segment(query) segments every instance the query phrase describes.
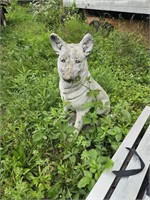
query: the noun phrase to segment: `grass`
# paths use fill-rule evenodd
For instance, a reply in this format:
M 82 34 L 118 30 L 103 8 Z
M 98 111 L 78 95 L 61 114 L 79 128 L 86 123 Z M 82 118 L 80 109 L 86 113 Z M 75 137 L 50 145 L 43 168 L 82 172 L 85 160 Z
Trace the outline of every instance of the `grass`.
M 103 170 L 112 166 L 111 157 L 114 153 L 145 106 L 148 105 L 149 97 L 149 68 L 150 62 L 146 48 L 137 41 L 135 35 L 114 31 L 107 35 L 102 31 L 95 33 L 95 31 L 78 18 L 70 18 L 66 21 L 65 26 L 59 25 L 55 30 L 53 26 L 46 25 L 42 20 L 35 20 L 29 6 L 22 7 L 14 4 L 7 16 L 8 20 L 8 26 L 3 28 L 1 34 L 2 55 L 1 62 L 1 134 L 1 176 L 1 199 L 29 199 L 85 199 L 85 198 L 93 186 Z M 57 58 L 50 45 L 49 36 L 52 31 L 56 32 L 67 42 L 79 42 L 85 33 L 90 32 L 94 38 L 94 48 L 88 60 L 90 72 L 97 82 L 106 90 L 110 97 L 111 105 L 111 112 L 106 116 L 99 119 L 94 111 L 88 114 L 84 118 L 85 125 L 91 124 L 88 130 L 83 129 L 79 136 L 74 135 L 70 137 L 73 131 L 73 127 L 68 127 L 67 122 L 63 108 L 63 104 L 60 98 L 58 86 L 59 79 L 56 66 L 57 62 Z

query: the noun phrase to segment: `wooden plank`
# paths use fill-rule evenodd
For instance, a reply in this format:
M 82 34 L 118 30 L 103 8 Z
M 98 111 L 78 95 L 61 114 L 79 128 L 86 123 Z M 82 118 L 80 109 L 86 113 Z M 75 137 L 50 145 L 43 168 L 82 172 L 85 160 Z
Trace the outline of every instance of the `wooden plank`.
M 137 120 L 120 146 L 114 155 L 112 159 L 114 163 L 114 165 L 112 169 L 108 171 L 109 170 L 104 171 L 94 186 L 90 193 L 87 197 L 86 200 L 103 200 L 107 193 L 109 189 L 115 178 L 115 175 L 110 171 L 115 170 L 119 170 L 123 163 L 128 153 L 128 152 L 125 147 L 132 147 L 132 146 L 134 143 L 139 134 L 139 133 L 142 129 L 146 121 L 150 114 L 150 107 L 148 106 L 146 106 Z
M 136 150 L 144 162 L 145 163 L 145 167 L 139 174 L 132 176 L 121 178 L 118 185 L 116 187 L 110 199 L 111 200 L 124 200 L 126 199 L 131 200 L 136 199 L 137 196 L 143 181 L 147 172 L 148 168 L 150 164 L 150 126 L 149 126 Z M 126 169 L 136 169 L 140 167 L 140 163 L 138 158 L 135 156 L 133 156 L 130 161 Z

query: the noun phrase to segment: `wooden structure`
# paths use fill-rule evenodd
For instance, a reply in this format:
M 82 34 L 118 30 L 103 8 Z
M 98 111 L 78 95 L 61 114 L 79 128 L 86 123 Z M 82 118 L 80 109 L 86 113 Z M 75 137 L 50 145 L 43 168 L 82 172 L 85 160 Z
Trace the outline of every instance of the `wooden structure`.
M 0 23 L 2 26 L 6 26 L 6 19 L 5 15 L 7 12 L 7 11 L 6 7 L 10 5 L 10 0 L 1 0 L 0 3 Z
M 64 7 L 65 6 L 71 6 L 75 1 L 77 8 L 87 9 L 98 10 L 112 11 L 119 12 L 136 13 L 146 14 L 150 14 L 150 1 L 148 0 L 75 0 L 77 1 L 71 0 L 63 0 Z
M 114 155 L 112 159 L 114 163 L 112 170 L 104 171 L 93 188 L 90 193 L 85 200 L 102 200 L 106 199 L 115 200 L 136 200 L 134 199 L 150 200 L 150 196 L 146 195 L 145 189 L 142 189 L 147 178 L 149 181 L 149 186 L 150 188 L 150 168 L 148 172 L 150 164 L 150 124 L 148 127 L 148 119 L 150 115 L 150 107 L 147 105 L 131 129 L 118 149 Z M 126 148 L 127 147 L 134 148 L 140 156 L 143 161 L 145 165 L 144 169 L 139 173 L 135 175 L 126 177 L 116 177 L 114 173 L 112 173 L 113 170 L 117 170 L 124 169 L 126 170 L 139 168 L 140 164 L 139 159 L 134 155 L 131 156 Z

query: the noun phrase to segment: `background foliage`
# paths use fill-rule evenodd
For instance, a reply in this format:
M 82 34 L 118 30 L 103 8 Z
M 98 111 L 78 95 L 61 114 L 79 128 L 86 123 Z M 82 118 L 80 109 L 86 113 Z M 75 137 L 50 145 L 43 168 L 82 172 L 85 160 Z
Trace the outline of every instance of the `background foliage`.
M 148 104 L 149 96 L 148 84 L 149 80 L 148 66 L 150 65 L 147 49 L 139 43 L 134 35 L 114 31 L 106 35 L 104 31 L 96 31 L 83 22 L 75 7 L 64 10 L 60 1 L 50 1 L 40 1 L 39 4 L 22 7 L 14 3 L 11 7 L 7 16 L 9 25 L 2 29 L 1 39 L 2 53 L 0 74 L 1 78 L 1 149 L 1 198 L 18 200 L 27 199 L 74 199 L 85 198 L 91 189 L 103 170 L 112 166 L 111 157 L 114 153 L 144 107 Z M 111 105 L 111 112 L 106 116 L 99 118 L 94 111 L 98 103 L 92 104 L 93 110 L 84 117 L 85 127 L 78 136 L 73 135 L 73 127 L 68 127 L 67 123 L 69 119 L 63 111 L 63 104 L 60 98 L 58 87 L 59 79 L 56 66 L 57 58 L 50 45 L 49 40 L 49 34 L 53 31 L 57 32 L 66 42 L 79 42 L 84 35 L 89 32 L 94 36 L 94 48 L 88 60 L 90 70 L 92 75 L 99 84 L 106 90 L 110 97 Z M 65 12 L 64 23 L 61 23 L 61 15 Z

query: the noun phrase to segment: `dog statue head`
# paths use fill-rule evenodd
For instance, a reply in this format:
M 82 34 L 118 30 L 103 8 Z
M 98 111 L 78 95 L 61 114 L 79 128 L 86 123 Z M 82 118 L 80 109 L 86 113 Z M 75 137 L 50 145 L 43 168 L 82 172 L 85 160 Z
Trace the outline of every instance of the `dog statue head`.
M 82 73 L 88 70 L 87 60 L 86 58 L 90 53 L 92 49 L 93 45 L 93 38 L 90 34 L 86 34 L 83 38 L 80 43 L 76 44 L 68 44 L 60 38 L 57 34 L 53 33 L 50 36 L 50 41 L 52 46 L 56 53 L 57 54 L 59 55 L 58 60 L 58 69 L 59 75 L 61 80 L 68 82 L 75 81 L 76 79 L 80 79 L 82 75 Z

